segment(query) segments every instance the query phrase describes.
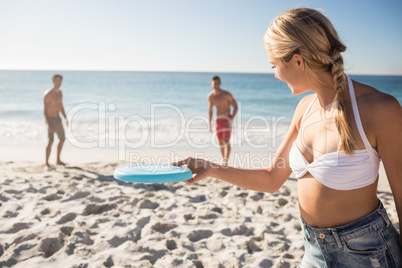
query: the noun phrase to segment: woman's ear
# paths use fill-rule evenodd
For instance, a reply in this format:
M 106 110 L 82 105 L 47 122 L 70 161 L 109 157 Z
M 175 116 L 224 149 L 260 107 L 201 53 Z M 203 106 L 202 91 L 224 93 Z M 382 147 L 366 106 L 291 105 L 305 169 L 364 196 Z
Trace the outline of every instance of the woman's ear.
M 295 62 L 302 72 L 303 71 L 305 70 L 305 65 L 303 57 L 299 54 L 295 53 L 293 56 L 292 60 Z

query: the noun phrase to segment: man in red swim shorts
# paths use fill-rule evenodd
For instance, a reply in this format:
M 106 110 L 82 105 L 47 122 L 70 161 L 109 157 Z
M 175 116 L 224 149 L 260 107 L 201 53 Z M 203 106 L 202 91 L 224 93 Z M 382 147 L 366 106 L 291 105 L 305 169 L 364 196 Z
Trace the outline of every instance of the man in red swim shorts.
M 221 82 L 219 76 L 214 76 L 211 81 L 211 85 L 213 89 L 213 91 L 209 93 L 207 98 L 209 107 L 209 129 L 212 133 L 212 128 L 211 124 L 213 115 L 213 107 L 215 106 L 217 111 L 216 128 L 216 132 L 219 142 L 223 159 L 222 166 L 227 166 L 231 149 L 230 144 L 230 138 L 231 132 L 232 122 L 238 110 L 238 107 L 236 102 L 232 95 L 228 92 L 220 88 Z M 231 114 L 231 106 L 233 106 L 233 111 Z

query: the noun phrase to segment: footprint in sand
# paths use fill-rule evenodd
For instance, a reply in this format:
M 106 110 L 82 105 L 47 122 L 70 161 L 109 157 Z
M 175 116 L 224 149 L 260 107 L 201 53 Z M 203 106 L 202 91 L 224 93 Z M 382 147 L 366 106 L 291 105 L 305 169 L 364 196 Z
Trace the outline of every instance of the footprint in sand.
M 18 191 L 16 190 L 11 189 L 9 190 L 5 190 L 4 192 L 8 194 L 14 194 L 12 195 L 16 194 L 20 194 L 21 192 L 22 191 Z
M 276 252 L 284 252 L 288 251 L 290 247 L 286 242 L 278 240 L 275 240 L 268 242 L 268 244 L 267 244 L 270 248 L 275 249 Z
M 52 201 L 56 200 L 61 199 L 61 196 L 60 196 L 55 193 L 50 195 L 49 195 L 43 198 L 44 200 L 48 201 Z
M 175 224 L 168 224 L 158 223 L 154 225 L 151 228 L 156 231 L 163 234 L 177 227 L 177 225 Z
M 60 231 L 65 234 L 65 235 L 70 236 L 74 228 L 75 227 L 69 226 L 64 226 L 60 228 Z
M 150 254 L 151 255 L 146 255 L 141 258 L 140 260 L 148 260 L 150 261 L 152 265 L 159 259 L 163 257 L 167 252 L 167 250 L 155 250 L 147 248 L 141 248 L 139 249 L 140 253 L 142 251 Z
M 73 176 L 71 179 L 80 181 L 81 180 L 86 177 L 84 176 L 86 175 L 75 175 L 77 176 Z
M 284 198 L 279 198 L 277 202 L 278 202 L 279 206 L 283 207 L 284 206 L 288 203 L 288 200 Z
M 17 212 L 10 211 L 6 211 L 4 214 L 3 218 L 12 218 L 18 216 L 19 213 Z
M 38 244 L 34 243 L 24 243 L 26 244 L 22 244 L 18 246 L 18 247 L 13 250 L 14 254 L 12 255 L 17 256 L 21 255 L 21 252 L 25 250 L 28 250 L 36 246 Z
M 76 217 L 77 216 L 76 213 L 69 213 L 65 215 L 56 222 L 58 224 L 63 224 L 70 221 L 74 220 Z
M 259 244 L 260 244 L 261 239 L 257 237 L 253 237 L 255 238 L 252 238 L 248 241 L 246 243 L 247 250 L 249 254 L 251 254 L 255 252 L 259 252 L 262 251 L 262 250 Z
M 232 230 L 228 228 L 222 230 L 221 233 L 226 236 L 230 236 L 239 235 L 249 236 L 254 235 L 254 229 L 247 228 L 245 225 L 241 225 Z
M 124 242 L 129 241 L 137 242 L 141 237 L 141 232 L 144 227 L 144 226 L 148 224 L 150 220 L 150 216 L 139 219 L 137 222 L 136 227 L 136 228 L 130 230 L 125 233 L 124 235 L 120 236 L 114 236 L 112 239 L 108 240 L 109 244 L 110 244 L 115 247 L 117 247 L 124 243 Z
M 204 266 L 201 261 L 196 260 L 194 261 L 193 262 L 194 266 L 197 268 L 204 268 Z
M 193 215 L 191 214 L 185 214 L 184 217 L 186 221 L 192 220 L 195 219 Z
M 74 243 L 71 243 L 67 244 L 65 251 L 67 254 L 68 255 L 72 255 L 74 253 L 75 249 L 75 245 Z
M 1 194 L 0 195 L 0 201 L 5 202 L 6 202 L 10 199 L 5 196 Z
M 112 204 L 104 204 L 100 205 L 94 204 L 89 204 L 84 208 L 83 215 L 99 214 L 113 209 L 116 207 L 116 206 Z
M 222 209 L 218 207 L 215 207 L 210 210 L 218 213 L 221 214 L 222 214 Z
M 110 267 L 114 266 L 114 263 L 111 254 L 103 263 L 104 266 L 106 267 Z
M 243 198 L 247 197 L 249 193 L 247 192 L 243 192 L 237 195 L 237 197 L 239 197 Z
M 292 259 L 294 259 L 294 256 L 291 254 L 287 253 L 283 255 L 283 258 Z
M 224 190 L 219 194 L 221 197 L 225 197 L 228 193 L 228 192 Z
M 289 196 L 291 193 L 290 189 L 288 187 L 284 186 L 280 191 L 280 195 L 285 196 Z
M 189 200 L 190 198 L 190 202 L 195 203 L 200 203 L 206 201 L 206 199 L 205 195 L 198 195 L 194 197 L 190 197 Z
M 175 241 L 173 240 L 167 240 L 166 242 L 166 246 L 169 250 L 173 250 L 177 248 L 177 245 Z
M 40 215 L 45 215 L 50 214 L 50 210 L 47 208 L 43 209 L 40 213 L 42 214 Z
M 20 236 L 13 240 L 12 244 L 17 245 L 23 242 L 31 240 L 37 237 L 37 235 L 32 233 L 31 234 L 25 235 Z
M 133 199 L 130 203 L 134 206 L 136 206 L 140 200 L 137 198 L 133 198 Z
M 159 205 L 159 204 L 153 202 L 148 200 L 144 200 L 144 201 L 140 203 L 139 208 L 144 209 L 155 209 L 160 206 Z
M 11 257 L 12 258 L 8 258 L 10 259 L 4 261 L 0 261 L 0 267 L 11 267 L 15 265 L 16 263 L 17 265 L 17 261 L 16 259 Z
M 262 214 L 263 210 L 261 206 L 258 206 L 256 210 L 256 211 L 258 214 Z
M 295 222 L 294 225 L 294 229 L 298 230 L 296 231 L 301 231 L 302 230 L 301 225 L 299 222 Z
M 262 259 L 264 260 L 258 260 L 258 267 L 263 268 L 269 268 L 273 267 L 273 263 L 272 260 L 266 259 Z
M 117 226 L 120 227 L 126 227 L 127 225 L 127 223 L 126 222 L 119 219 L 113 224 L 113 227 Z
M 21 222 L 23 223 L 17 223 L 13 224 L 13 226 L 8 230 L 3 233 L 16 233 L 20 231 L 20 230 L 27 229 L 33 224 L 31 223 L 25 223 Z
M 47 258 L 51 256 L 63 247 L 63 242 L 61 239 L 57 238 L 46 238 L 41 241 L 40 248 L 44 254 L 45 258 Z
M 65 202 L 81 198 L 83 198 L 89 195 L 90 193 L 91 192 L 83 191 L 79 191 L 77 192 L 72 196 L 65 200 L 62 201 Z
M 108 240 L 108 243 L 114 247 L 118 247 L 119 246 L 128 240 L 127 238 L 123 237 L 114 236 L 112 239 Z
M 199 216 L 200 219 L 204 219 L 208 220 L 212 219 L 216 219 L 219 217 L 215 214 L 206 214 L 208 215 L 203 215 Z
M 198 231 L 193 231 L 187 236 L 190 241 L 195 242 L 211 237 L 213 234 L 213 232 L 209 230 L 196 230 Z
M 264 197 L 264 193 L 256 193 L 255 195 L 251 196 L 251 199 L 255 200 L 253 201 L 258 201 L 262 199 Z
M 94 243 L 94 241 L 92 240 L 87 232 L 78 231 L 73 234 L 72 241 L 75 245 L 81 243 L 87 245 L 93 245 Z

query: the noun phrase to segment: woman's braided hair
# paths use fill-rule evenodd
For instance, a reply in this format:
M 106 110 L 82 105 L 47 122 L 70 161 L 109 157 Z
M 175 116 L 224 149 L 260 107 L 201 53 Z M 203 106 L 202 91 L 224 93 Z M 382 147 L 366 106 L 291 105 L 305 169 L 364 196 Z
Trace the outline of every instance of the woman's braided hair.
M 285 62 L 289 62 L 295 53 L 299 54 L 303 57 L 305 64 L 307 70 L 321 70 L 330 72 L 333 77 L 335 94 L 334 103 L 337 110 L 336 112 L 335 121 L 341 141 L 340 149 L 351 155 L 355 147 L 352 133 L 350 125 L 347 120 L 345 102 L 342 94 L 346 78 L 344 72 L 342 52 L 346 51 L 346 46 L 341 42 L 331 22 L 318 10 L 307 8 L 297 8 L 285 12 L 278 17 L 269 27 L 264 37 L 264 41 L 270 48 L 275 58 L 280 58 Z

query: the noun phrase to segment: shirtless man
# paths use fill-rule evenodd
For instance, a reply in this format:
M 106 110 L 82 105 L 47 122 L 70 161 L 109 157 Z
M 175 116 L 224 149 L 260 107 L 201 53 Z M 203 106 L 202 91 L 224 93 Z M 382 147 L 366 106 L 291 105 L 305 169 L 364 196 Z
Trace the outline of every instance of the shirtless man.
M 50 155 L 51 149 L 54 139 L 55 131 L 59 139 L 59 143 L 57 149 L 57 165 L 65 165 L 60 159 L 61 152 L 65 139 L 65 134 L 62 123 L 59 113 L 61 113 L 66 120 L 66 124 L 68 128 L 68 123 L 62 101 L 62 92 L 60 89 L 62 82 L 63 77 L 59 74 L 55 74 L 52 78 L 54 84 L 53 88 L 45 91 L 44 94 L 44 113 L 46 121 L 48 125 L 48 135 L 49 139 L 48 144 L 46 150 L 46 163 L 47 167 L 50 167 L 48 160 Z
M 218 76 L 214 76 L 211 81 L 211 85 L 214 90 L 207 95 L 209 110 L 209 129 L 211 133 L 212 131 L 211 123 L 213 115 L 213 106 L 215 106 L 217 111 L 216 128 L 217 137 L 220 145 L 221 151 L 223 158 L 223 166 L 227 166 L 231 149 L 230 144 L 230 138 L 231 132 L 232 122 L 238 110 L 238 107 L 236 102 L 232 95 L 228 92 L 220 88 L 221 84 L 220 78 Z M 231 106 L 233 106 L 233 112 L 231 115 Z

